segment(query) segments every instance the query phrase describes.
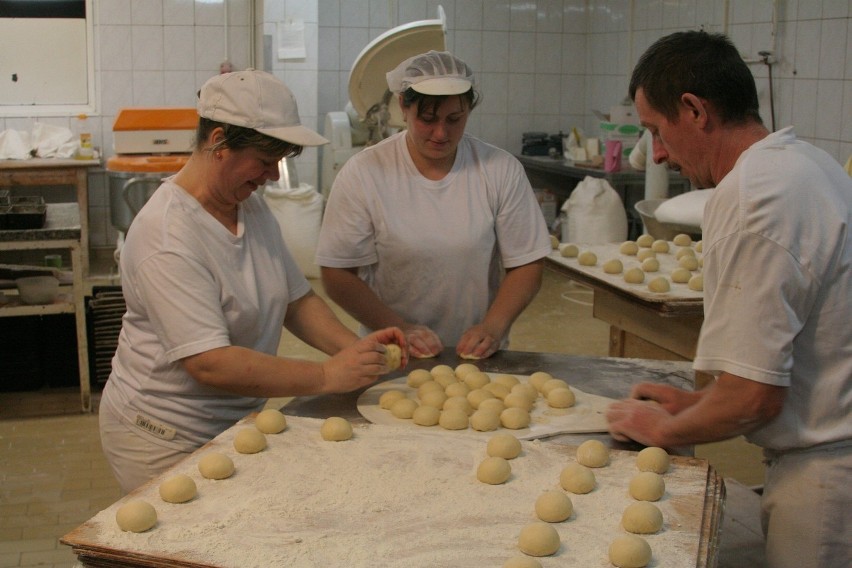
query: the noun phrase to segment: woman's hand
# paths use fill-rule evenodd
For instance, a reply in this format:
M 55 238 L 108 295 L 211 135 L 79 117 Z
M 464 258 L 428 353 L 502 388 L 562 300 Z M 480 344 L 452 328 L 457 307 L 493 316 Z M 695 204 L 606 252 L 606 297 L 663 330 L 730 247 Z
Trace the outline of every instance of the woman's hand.
M 462 336 L 456 347 L 456 352 L 461 358 L 470 359 L 481 359 L 489 357 L 498 350 L 503 336 L 492 331 L 484 324 L 477 324 L 468 329 Z
M 408 346 L 405 336 L 399 328 L 386 328 L 372 333 L 360 339 L 337 353 L 322 364 L 324 392 L 349 392 L 374 383 L 381 375 L 389 372 L 386 355 L 386 344 L 395 343 L 401 348 L 402 367 L 406 366 L 408 359 Z
M 409 352 L 413 357 L 420 358 L 429 358 L 440 354 L 443 349 L 443 345 L 437 334 L 428 327 L 421 325 L 410 324 L 403 326 L 404 331 L 409 347 Z

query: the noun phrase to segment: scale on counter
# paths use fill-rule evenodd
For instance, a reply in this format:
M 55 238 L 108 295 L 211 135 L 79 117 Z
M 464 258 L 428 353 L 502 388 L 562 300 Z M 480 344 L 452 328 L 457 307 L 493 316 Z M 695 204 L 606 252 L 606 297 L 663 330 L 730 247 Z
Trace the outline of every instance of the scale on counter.
M 347 159 L 365 147 L 386 138 L 404 127 L 403 117 L 398 105 L 387 87 L 386 74 L 407 58 L 432 50 L 445 51 L 446 17 L 443 8 L 439 4 L 437 19 L 411 22 L 391 29 L 376 38 L 365 47 L 355 60 L 351 69 L 348 88 L 350 101 L 344 110 L 327 113 L 323 135 L 331 142 L 322 149 L 321 188 L 323 196 L 327 198 L 334 179 Z

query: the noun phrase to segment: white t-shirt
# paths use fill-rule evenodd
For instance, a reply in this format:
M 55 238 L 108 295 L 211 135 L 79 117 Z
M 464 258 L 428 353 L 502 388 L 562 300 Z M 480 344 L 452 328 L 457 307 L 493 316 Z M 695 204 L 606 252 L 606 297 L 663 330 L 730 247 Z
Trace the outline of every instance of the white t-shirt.
M 462 137 L 452 170 L 440 181 L 428 180 L 419 173 L 407 150 L 404 131 L 362 151 L 348 160 L 334 182 L 325 212 L 316 255 L 317 265 L 336 268 L 360 267 L 359 274 L 384 303 L 406 320 L 431 327 L 448 347 L 456 345 L 464 331 L 484 318 L 503 276 L 503 269 L 524 265 L 547 256 L 551 247 L 543 215 L 521 164 L 511 154 L 468 135 Z
M 755 443 L 774 450 L 786 450 L 851 439 L 852 431 L 852 251 L 852 181 L 832 157 L 812 145 L 797 140 L 790 127 L 765 137 L 742 154 L 733 170 L 718 185 L 706 208 L 704 220 L 704 320 L 694 364 L 695 369 L 716 373 L 724 371 L 759 382 L 788 387 L 784 408 L 777 418 L 748 437 Z
M 186 450 L 202 445 L 265 403 L 265 399 L 239 396 L 197 383 L 184 369 L 180 359 L 216 348 L 233 345 L 276 355 L 288 304 L 309 292 L 310 286 L 284 245 L 277 222 L 263 199 L 254 194 L 239 205 L 238 234 L 234 235 L 202 208 L 198 201 L 169 179 L 161 185 L 133 221 L 121 254 L 122 287 L 127 307 L 109 381 L 104 391 L 104 399 L 125 421 L 140 426 L 140 431 L 167 445 Z

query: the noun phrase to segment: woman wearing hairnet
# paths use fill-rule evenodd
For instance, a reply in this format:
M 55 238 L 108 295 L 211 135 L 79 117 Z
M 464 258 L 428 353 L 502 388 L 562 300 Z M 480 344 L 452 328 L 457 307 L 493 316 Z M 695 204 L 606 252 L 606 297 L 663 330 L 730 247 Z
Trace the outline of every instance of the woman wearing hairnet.
M 465 133 L 466 122 L 479 100 L 472 71 L 464 62 L 447 52 L 431 51 L 406 60 L 386 76 L 390 90 L 397 95 L 407 129 L 357 153 L 343 166 L 333 185 L 325 213 L 317 251 L 317 264 L 322 267 L 322 280 L 328 295 L 361 323 L 363 332 L 396 325 L 406 334 L 412 356 L 428 358 L 453 345 L 461 358 L 485 358 L 507 344 L 511 325 L 540 289 L 544 258 L 551 248 L 543 215 L 520 163 L 511 154 Z

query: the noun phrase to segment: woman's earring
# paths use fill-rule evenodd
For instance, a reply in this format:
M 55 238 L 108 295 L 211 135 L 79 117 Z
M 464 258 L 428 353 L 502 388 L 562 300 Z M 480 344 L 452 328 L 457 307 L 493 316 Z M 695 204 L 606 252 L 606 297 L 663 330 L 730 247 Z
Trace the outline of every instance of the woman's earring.
M 222 157 L 222 155 L 221 151 L 218 151 L 218 150 L 214 152 L 214 155 L 217 160 L 221 161 Z

